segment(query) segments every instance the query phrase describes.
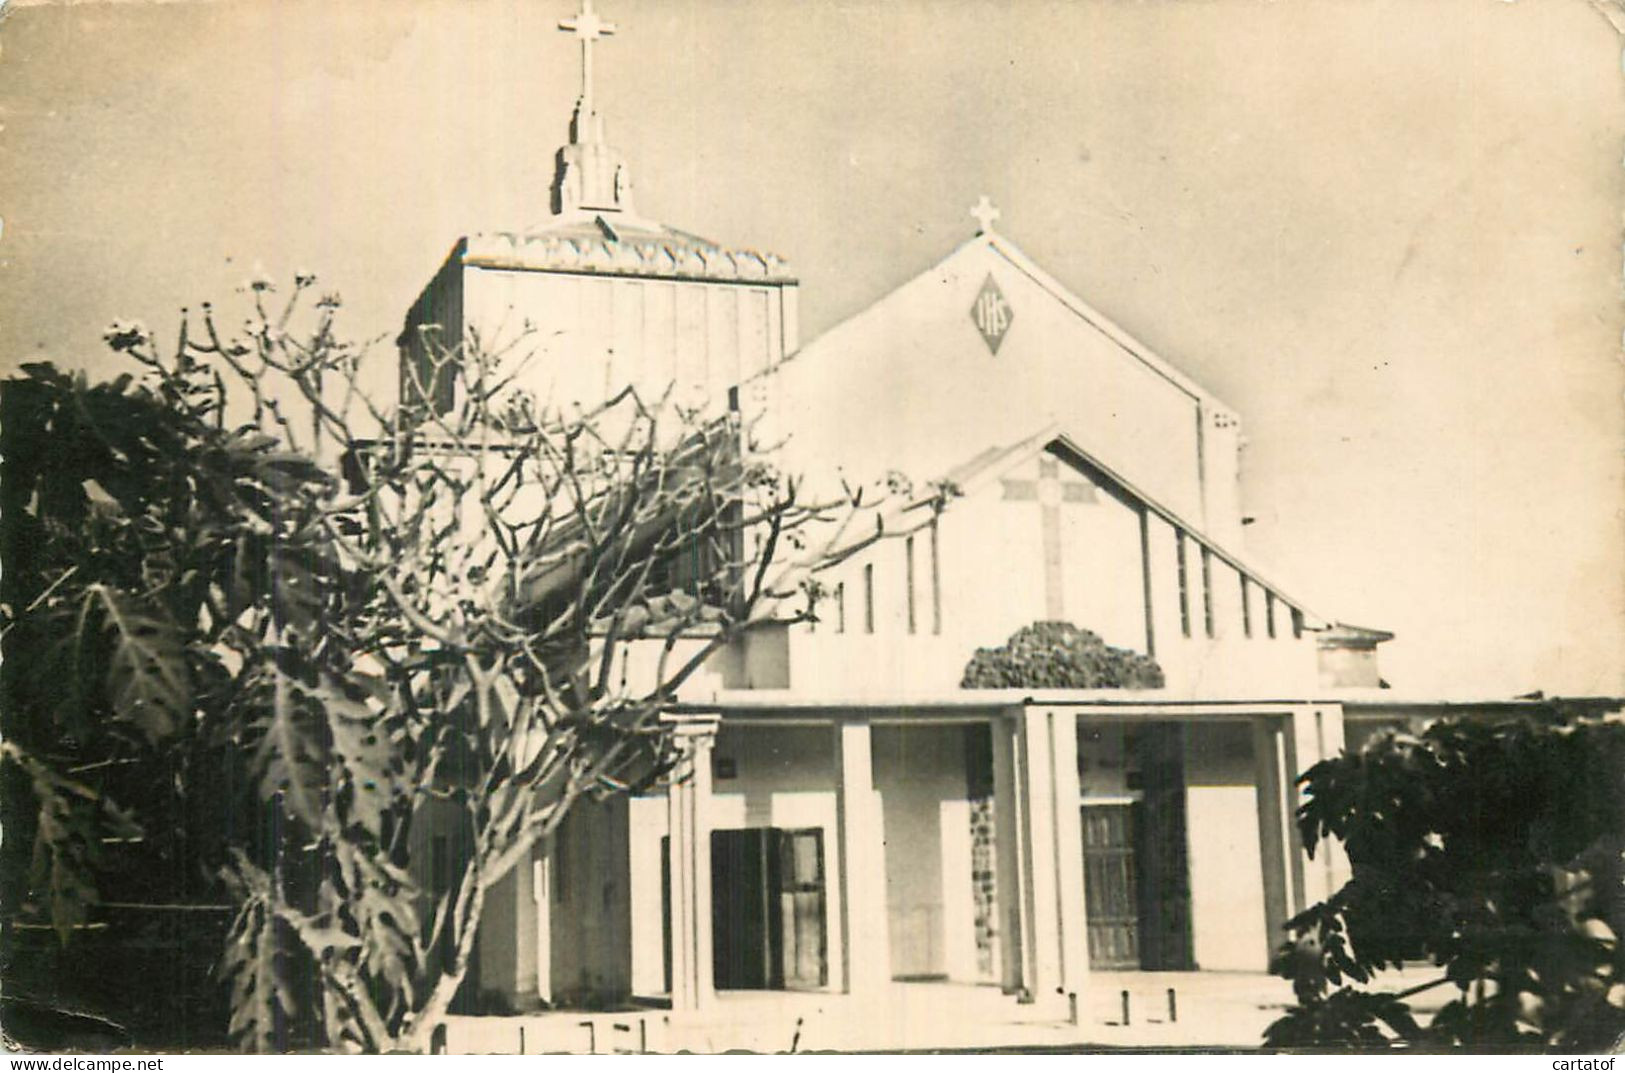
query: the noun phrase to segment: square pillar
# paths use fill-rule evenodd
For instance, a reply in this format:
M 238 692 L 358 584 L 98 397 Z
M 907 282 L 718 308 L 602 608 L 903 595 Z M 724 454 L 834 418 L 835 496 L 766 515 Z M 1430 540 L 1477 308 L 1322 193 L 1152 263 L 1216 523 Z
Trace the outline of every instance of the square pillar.
M 1075 714 L 1068 710 L 1014 708 L 992 722 L 998 895 L 1002 985 L 1059 1020 L 1070 1013 L 1069 995 L 1082 995 L 1087 984 L 1088 954 Z
M 712 827 L 711 806 L 712 751 L 718 716 L 663 716 L 672 725 L 680 758 L 667 791 L 669 846 L 671 957 L 671 1001 L 673 1013 L 693 1013 L 714 1005 L 710 836 Z
M 1083 996 L 1087 987 L 1089 970 L 1080 783 L 1078 777 L 1077 716 L 1068 708 L 1050 712 L 1051 755 L 1054 766 L 1051 782 L 1055 809 L 1056 857 L 1062 948 L 1062 990 L 1069 995 Z
M 880 799 L 874 783 L 870 726 L 866 720 L 839 722 L 834 727 L 834 764 L 837 780 L 837 817 L 841 882 L 842 984 L 846 993 L 875 995 L 884 991 L 891 981 L 883 817 Z
M 1021 713 L 1017 736 L 1020 759 L 1017 784 L 1027 855 L 1023 870 L 1027 883 L 1023 908 L 1030 923 L 1026 980 L 1032 1001 L 1057 1020 L 1069 1014 L 1069 995 L 1080 994 L 1087 976 L 1087 951 L 1078 781 L 1077 777 L 1075 716 L 1068 710 L 1028 709 Z
M 552 931 L 553 923 L 552 900 L 552 873 L 551 844 L 544 849 L 540 847 L 532 853 L 532 895 L 537 922 L 536 940 L 537 996 L 542 1003 L 549 1005 L 553 1002 L 552 969 Z
M 1294 778 L 1321 761 L 1339 756 L 1346 746 L 1342 707 L 1336 704 L 1319 704 L 1294 710 L 1292 718 L 1293 744 L 1297 767 Z M 1301 862 L 1304 906 L 1324 901 L 1350 878 L 1351 873 L 1342 844 L 1335 839 L 1323 839 L 1315 847 L 1314 860 L 1305 859 Z M 1302 800 L 1302 795 L 1295 788 L 1291 795 L 1294 809 Z M 1293 834 L 1301 846 L 1301 839 L 1294 823 Z
M 1018 747 L 1021 708 L 992 718 L 990 725 L 992 739 L 995 843 L 996 929 L 1000 959 L 999 972 L 1001 987 L 1008 994 L 1031 995 L 1025 968 L 1029 963 L 1025 906 L 1027 884 L 1023 868 L 1027 854 L 1021 802 L 1021 751 Z
M 1275 951 L 1286 939 L 1286 922 L 1301 908 L 1302 890 L 1301 870 L 1296 867 L 1300 855 L 1296 850 L 1293 783 L 1296 773 L 1290 729 L 1280 717 L 1260 716 L 1253 719 L 1253 746 L 1268 957 L 1272 959 Z

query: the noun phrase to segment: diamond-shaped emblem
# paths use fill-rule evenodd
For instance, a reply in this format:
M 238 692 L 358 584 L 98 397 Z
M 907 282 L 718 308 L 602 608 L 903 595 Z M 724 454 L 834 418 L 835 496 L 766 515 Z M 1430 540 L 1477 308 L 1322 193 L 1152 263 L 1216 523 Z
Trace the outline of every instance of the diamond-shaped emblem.
M 970 312 L 974 324 L 992 353 L 996 355 L 1004 337 L 1013 320 L 1013 312 L 990 272 L 980 289 Z

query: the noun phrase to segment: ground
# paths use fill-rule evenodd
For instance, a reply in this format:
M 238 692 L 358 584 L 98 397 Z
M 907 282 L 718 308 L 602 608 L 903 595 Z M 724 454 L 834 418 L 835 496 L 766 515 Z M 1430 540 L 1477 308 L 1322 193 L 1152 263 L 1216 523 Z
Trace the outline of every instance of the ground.
M 1089 1000 L 1080 1003 L 1077 1022 L 1046 1020 L 994 987 L 936 982 L 894 983 L 880 1000 L 811 992 L 722 992 L 708 1013 L 672 1025 L 666 1010 L 611 1014 L 554 1013 L 512 1018 L 453 1018 L 448 1027 L 447 1049 L 455 1053 L 518 1053 L 647 1051 L 883 1051 L 908 1050 L 1190 1048 L 1246 1049 L 1258 1046 L 1265 1028 L 1293 999 L 1288 982 L 1262 973 L 1193 972 L 1189 973 L 1092 973 Z M 1399 987 L 1426 981 L 1430 974 L 1424 969 L 1397 974 L 1384 984 Z M 1128 1021 L 1124 1024 L 1124 992 L 1128 992 Z

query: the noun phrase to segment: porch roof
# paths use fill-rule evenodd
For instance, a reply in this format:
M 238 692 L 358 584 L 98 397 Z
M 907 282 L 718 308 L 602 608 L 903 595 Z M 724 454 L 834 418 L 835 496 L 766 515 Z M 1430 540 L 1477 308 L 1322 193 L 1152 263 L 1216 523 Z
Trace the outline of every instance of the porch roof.
M 1277 714 L 1304 707 L 1335 706 L 1354 718 L 1444 717 L 1453 715 L 1535 713 L 1561 705 L 1579 708 L 1592 715 L 1625 709 L 1625 698 L 1601 697 L 1397 696 L 1385 690 L 1329 690 L 1306 695 L 1244 695 L 1193 697 L 1165 690 L 999 688 L 930 693 L 816 695 L 788 690 L 723 690 L 706 700 L 690 700 L 671 706 L 674 714 L 714 714 L 743 719 L 781 717 L 786 715 L 840 717 L 882 714 L 893 718 L 926 717 L 947 712 L 968 716 L 1027 707 L 1065 707 L 1130 715 L 1239 716 Z
M 1246 697 L 1194 698 L 1161 690 L 1077 689 L 996 688 L 934 693 L 815 695 L 787 690 L 721 690 L 708 700 L 688 700 L 672 707 L 675 714 L 718 714 L 731 717 L 773 717 L 787 714 L 841 716 L 875 715 L 931 717 L 948 711 L 968 716 L 1028 707 L 1062 706 L 1136 713 L 1198 713 L 1223 711 L 1233 714 L 1264 714 L 1317 703 L 1314 699 L 1302 697 Z

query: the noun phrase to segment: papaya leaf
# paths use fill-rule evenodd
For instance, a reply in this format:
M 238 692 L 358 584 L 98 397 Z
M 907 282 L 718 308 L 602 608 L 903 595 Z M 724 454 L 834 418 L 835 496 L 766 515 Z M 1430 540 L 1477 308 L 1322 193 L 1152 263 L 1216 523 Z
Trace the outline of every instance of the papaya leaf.
M 338 799 L 346 806 L 346 816 L 336 817 L 341 826 L 356 822 L 376 839 L 381 833 L 384 813 L 395 796 L 398 781 L 391 766 L 395 755 L 360 687 L 324 670 L 299 675 L 269 658 L 256 670 L 238 702 L 247 741 L 251 746 L 251 766 L 264 800 L 280 799 L 285 810 L 312 831 L 324 830 L 329 806 Z
M 347 903 L 359 926 L 365 968 L 376 979 L 384 981 L 408 1006 L 415 1001 L 415 979 L 420 960 L 418 942 L 421 927 L 416 905 L 420 891 L 408 872 L 379 856 L 365 852 L 352 842 L 342 842 L 335 849 L 343 880 L 349 892 Z
M 171 735 L 186 719 L 190 704 L 190 678 L 186 660 L 184 639 L 178 626 L 159 610 L 140 607 L 134 599 L 99 582 L 86 588 L 85 601 L 98 603 L 105 628 L 114 642 L 107 677 L 108 696 L 116 715 L 137 725 L 150 741 L 155 742 Z
M 300 1011 L 290 974 L 291 953 L 285 924 L 275 909 L 275 892 L 269 876 L 239 852 L 223 876 L 241 897 L 241 907 L 232 924 L 216 976 L 229 984 L 232 994 L 229 1036 L 244 1050 L 265 1053 L 282 1049 L 280 1036 L 284 1025 Z
M 76 928 L 88 920 L 89 910 L 100 901 L 94 880 L 104 837 L 132 838 L 142 833 L 128 812 L 88 786 L 63 776 L 10 742 L 0 747 L 0 757 L 20 766 L 29 778 L 32 795 L 38 804 L 29 878 L 35 890 L 42 890 L 46 898 L 48 916 L 61 941 L 67 943 Z
M 329 744 L 322 727 L 321 712 L 314 710 L 299 682 L 268 660 L 249 672 L 248 683 L 235 702 L 246 741 L 250 748 L 250 773 L 257 778 L 261 800 L 279 802 L 282 809 L 314 831 L 321 829 L 321 821 L 330 788 Z

